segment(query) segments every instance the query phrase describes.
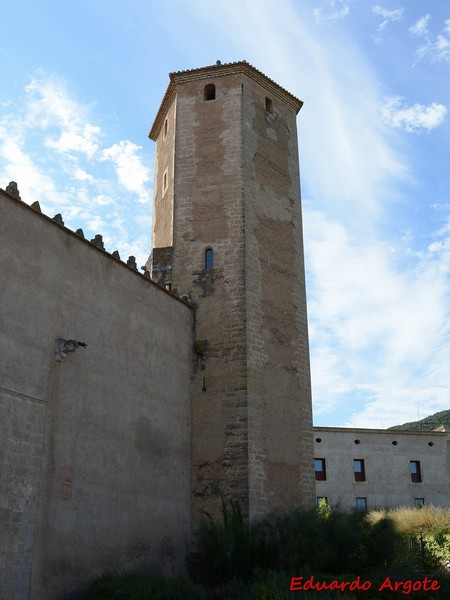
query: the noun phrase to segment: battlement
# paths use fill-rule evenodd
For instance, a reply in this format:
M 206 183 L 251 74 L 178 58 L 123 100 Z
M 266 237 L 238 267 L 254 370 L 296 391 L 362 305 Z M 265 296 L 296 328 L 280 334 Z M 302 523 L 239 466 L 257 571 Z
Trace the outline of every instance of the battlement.
M 145 265 L 140 268 L 143 272 L 141 274 L 138 269 L 135 256 L 129 256 L 126 261 L 121 259 L 119 251 L 108 252 L 105 248 L 102 234 L 97 234 L 90 240 L 86 238 L 82 228 L 73 231 L 65 225 L 62 214 L 58 213 L 52 217 L 47 215 L 42 212 L 39 202 L 35 201 L 30 205 L 23 201 L 16 182 L 11 181 L 5 189 L 0 188 L 1 195 L 33 212 L 41 218 L 63 229 L 68 235 L 76 237 L 80 242 L 88 244 L 119 264 L 128 268 L 140 277 L 147 279 L 150 283 L 184 303 L 188 303 L 185 298 L 180 298 L 176 290 L 171 291 L 167 287 L 152 280 L 150 272 Z

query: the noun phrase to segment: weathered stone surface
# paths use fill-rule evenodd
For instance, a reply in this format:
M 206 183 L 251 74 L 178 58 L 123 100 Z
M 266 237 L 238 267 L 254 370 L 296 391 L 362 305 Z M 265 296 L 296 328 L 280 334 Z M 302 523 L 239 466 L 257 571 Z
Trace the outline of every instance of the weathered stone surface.
M 15 181 L 11 181 L 8 185 L 5 190 L 8 194 L 16 198 L 16 199 L 20 199 L 20 194 L 18 189 L 17 184 Z
M 154 226 L 154 240 L 164 240 L 173 249 L 171 281 L 182 295 L 190 292 L 196 310 L 194 340 L 208 340 L 207 349 L 196 353 L 191 385 L 193 441 L 192 485 L 194 523 L 201 508 L 219 514 L 222 496 L 239 500 L 245 514 L 256 518 L 272 508 L 314 503 L 311 399 L 301 223 L 301 213 L 296 130 L 296 113 L 302 104 L 246 65 L 220 66 L 172 75 L 168 101 L 155 122 L 151 135 L 157 139 Z M 156 278 L 160 277 L 162 244 L 156 243 L 153 252 Z M 205 269 L 205 250 L 213 249 L 213 269 Z M 214 100 L 205 100 L 205 86 L 215 85 Z M 271 115 L 265 112 L 266 96 L 270 94 L 273 110 Z
M 0 262 L 7 265 L 0 288 L 0 462 L 0 596 L 6 600 L 54 600 L 68 596 L 108 569 L 153 568 L 175 572 L 184 569 L 185 550 L 190 538 L 190 411 L 189 392 L 192 346 L 192 309 L 131 269 L 6 193 L 0 190 Z M 55 340 L 71 337 L 88 342 L 88 348 L 75 350 L 62 362 L 55 362 Z

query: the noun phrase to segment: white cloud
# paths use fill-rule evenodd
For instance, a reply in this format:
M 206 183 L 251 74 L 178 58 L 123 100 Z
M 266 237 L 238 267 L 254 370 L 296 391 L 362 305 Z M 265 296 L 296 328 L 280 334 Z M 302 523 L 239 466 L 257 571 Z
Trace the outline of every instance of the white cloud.
M 403 105 L 401 97 L 396 96 L 387 98 L 381 109 L 383 119 L 393 127 L 402 129 L 409 132 L 413 132 L 425 129 L 429 131 L 442 123 L 447 112 L 446 107 L 441 104 L 436 103 L 432 103 L 428 105 L 415 104 L 411 106 Z
M 47 138 L 44 143 L 47 147 L 62 153 L 69 153 L 74 152 L 86 154 L 88 158 L 92 158 L 97 151 L 99 147 L 96 141 L 96 137 L 100 131 L 100 128 L 87 124 L 81 126 L 73 123 L 69 130 L 62 131 L 58 139 Z
M 350 12 L 350 7 L 352 0 L 323 0 L 322 6 L 313 10 L 313 14 L 318 22 L 322 20 L 339 20 L 344 18 L 348 16 Z
M 55 128 L 59 129 L 59 135 L 56 139 L 50 136 L 45 138 L 45 145 L 59 152 L 67 153 L 75 152 L 85 154 L 88 158 L 92 158 L 99 146 L 100 127 L 93 125 L 85 120 L 86 109 L 82 105 L 71 98 L 63 85 L 54 78 L 34 78 L 26 88 L 29 99 L 29 104 L 27 116 L 27 127 L 39 127 L 45 129 Z
M 419 29 L 421 36 L 426 38 L 425 43 L 417 48 L 416 53 L 419 60 L 428 60 L 432 63 L 434 63 L 450 61 L 450 19 L 446 19 L 442 32 L 433 39 L 429 37 L 426 27 Z M 411 32 L 414 33 L 415 30 Z
M 119 183 L 126 189 L 139 195 L 140 201 L 147 202 L 149 197 L 148 186 L 147 186 L 150 176 L 150 170 L 144 166 L 140 157 L 137 153 L 142 148 L 127 140 L 121 141 L 108 148 L 103 151 L 102 156 L 104 160 L 110 160 L 114 163 Z
M 305 243 L 307 254 L 312 377 L 315 394 L 315 415 L 319 416 L 330 412 L 343 403 L 355 407 L 353 417 L 345 425 L 384 427 L 410 419 L 411 404 L 420 402 L 430 413 L 443 408 L 449 400 L 448 383 L 449 339 L 448 308 L 450 300 L 447 282 L 449 267 L 450 232 L 446 229 L 436 234 L 437 238 L 425 256 L 411 269 L 405 269 L 403 262 L 391 254 L 385 244 L 371 240 L 355 240 L 348 227 L 319 212 L 305 212 Z
M 417 20 L 408 30 L 409 33 L 414 36 L 419 37 L 425 36 L 428 32 L 427 26 L 431 18 L 429 14 L 426 15 Z
M 394 22 L 403 19 L 403 13 L 404 9 L 403 8 L 391 10 L 386 9 L 378 5 L 372 6 L 372 12 L 378 16 L 380 16 L 384 19 L 378 28 L 378 31 L 382 31 L 386 26 L 390 22 Z
M 0 156 L 3 172 L 6 179 L 18 182 L 20 194 L 22 198 L 32 198 L 41 202 L 45 199 L 53 197 L 57 195 L 55 183 L 51 177 L 42 170 L 40 168 L 29 154 L 21 146 L 18 140 L 14 139 L 14 135 L 10 137 L 7 127 L 3 137 L 0 129 Z
M 78 167 L 76 167 L 73 174 L 74 178 L 81 181 L 94 181 L 94 177 L 90 174 L 88 173 L 84 170 Z

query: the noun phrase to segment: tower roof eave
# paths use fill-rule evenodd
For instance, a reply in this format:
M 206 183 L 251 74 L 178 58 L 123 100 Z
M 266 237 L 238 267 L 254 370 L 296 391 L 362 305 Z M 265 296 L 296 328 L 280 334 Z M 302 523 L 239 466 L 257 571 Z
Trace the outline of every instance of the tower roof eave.
M 275 95 L 292 107 L 298 113 L 302 106 L 303 102 L 260 71 L 245 61 L 229 63 L 212 65 L 195 69 L 173 72 L 169 74 L 170 82 L 162 101 L 159 109 L 149 134 L 149 138 L 156 142 L 156 140 L 168 109 L 174 97 L 177 84 L 199 79 L 204 79 L 210 77 L 218 77 L 238 73 L 243 73 L 255 81 L 269 92 Z

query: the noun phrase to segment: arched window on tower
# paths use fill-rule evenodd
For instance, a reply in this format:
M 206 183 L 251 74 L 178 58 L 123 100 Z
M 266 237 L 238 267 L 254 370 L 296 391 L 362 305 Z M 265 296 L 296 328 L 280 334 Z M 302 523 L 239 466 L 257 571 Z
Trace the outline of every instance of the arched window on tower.
M 204 257 L 204 267 L 207 271 L 208 270 L 213 268 L 213 249 L 209 248 L 205 250 Z
M 204 100 L 208 101 L 210 100 L 214 100 L 216 97 L 216 89 L 214 84 L 209 84 L 205 86 L 204 91 Z

